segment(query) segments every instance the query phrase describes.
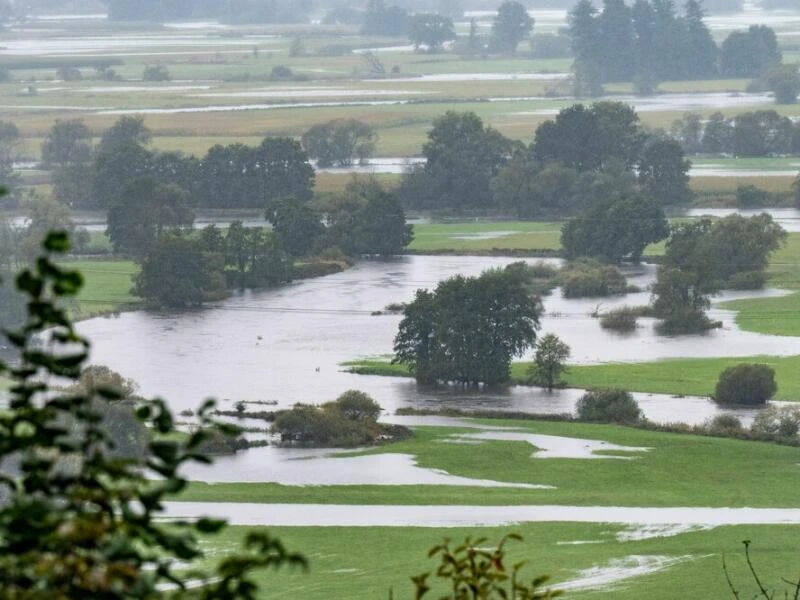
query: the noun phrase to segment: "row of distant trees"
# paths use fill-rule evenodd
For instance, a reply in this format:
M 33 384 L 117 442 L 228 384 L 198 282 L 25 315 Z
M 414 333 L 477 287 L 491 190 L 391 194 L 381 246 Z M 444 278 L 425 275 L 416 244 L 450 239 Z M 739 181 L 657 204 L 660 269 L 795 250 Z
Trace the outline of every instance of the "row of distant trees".
M 705 12 L 700 0 L 686 0 L 683 14 L 678 13 L 674 2 L 637 0 L 629 7 L 623 0 L 603 0 L 600 11 L 589 0 L 580 0 L 570 12 L 568 33 L 571 39 L 574 57 L 575 87 L 576 95 L 601 95 L 603 83 L 633 81 L 639 93 L 652 93 L 659 81 L 669 80 L 708 79 L 718 77 L 741 78 L 757 78 L 781 63 L 782 57 L 774 30 L 764 25 L 752 25 L 745 31 L 733 31 L 718 47 L 704 21 Z

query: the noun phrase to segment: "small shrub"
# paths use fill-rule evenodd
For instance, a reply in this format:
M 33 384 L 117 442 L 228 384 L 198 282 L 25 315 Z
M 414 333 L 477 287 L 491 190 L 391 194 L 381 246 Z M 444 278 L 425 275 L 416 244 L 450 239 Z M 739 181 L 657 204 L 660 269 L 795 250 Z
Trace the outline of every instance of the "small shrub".
M 293 72 L 291 68 L 287 66 L 283 65 L 278 65 L 273 67 L 271 71 L 271 78 L 279 80 L 288 79 L 292 78 Z
M 742 364 L 726 369 L 720 374 L 713 398 L 718 404 L 745 405 L 763 405 L 777 392 L 777 385 L 774 378 L 774 369 L 766 365 L 758 364 Z
M 684 309 L 686 310 L 675 311 L 656 325 L 656 332 L 662 335 L 671 335 L 694 334 L 721 327 L 722 323 L 718 321 L 711 321 L 702 310 L 698 310 Z
M 602 328 L 622 332 L 627 332 L 634 331 L 637 326 L 637 320 L 641 313 L 641 308 L 624 306 L 620 308 L 606 312 L 600 318 L 600 325 Z
M 800 407 L 794 406 L 769 406 L 757 414 L 751 426 L 751 432 L 753 436 L 761 439 L 792 438 L 796 438 L 800 429 Z
M 739 185 L 736 190 L 736 205 L 740 208 L 760 208 L 770 203 L 771 196 L 770 192 L 757 187 L 753 185 Z
M 743 428 L 741 420 L 734 415 L 728 414 L 722 414 L 716 416 L 707 422 L 704 428 L 707 433 L 718 436 L 727 437 L 733 437 L 743 432 Z
M 611 423 L 628 424 L 636 423 L 642 419 L 642 411 L 630 393 L 624 390 L 612 388 L 589 390 L 579 399 L 576 405 L 577 418 L 582 421 Z
M 162 65 L 147 65 L 143 72 L 143 81 L 154 82 L 160 82 L 169 81 L 171 77 L 166 67 Z
M 763 288 L 766 282 L 766 273 L 763 271 L 746 271 L 735 273 L 729 278 L 726 288 L 734 290 L 750 290 Z
M 602 297 L 627 293 L 627 283 L 625 277 L 615 266 L 603 265 L 593 260 L 584 259 L 570 263 L 563 267 L 558 278 L 564 298 Z

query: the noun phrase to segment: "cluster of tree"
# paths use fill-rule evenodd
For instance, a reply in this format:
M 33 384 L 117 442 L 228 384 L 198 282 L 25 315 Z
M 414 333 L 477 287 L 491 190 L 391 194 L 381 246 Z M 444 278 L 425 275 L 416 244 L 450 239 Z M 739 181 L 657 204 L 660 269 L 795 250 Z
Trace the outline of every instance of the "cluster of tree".
M 161 184 L 177 186 L 189 195 L 191 206 L 207 208 L 264 208 L 269 201 L 284 197 L 292 197 L 305 202 L 312 197 L 314 172 L 300 144 L 290 138 L 267 138 L 257 147 L 235 144 L 212 147 L 204 157 L 185 156 L 175 152 L 158 152 L 148 148 L 150 133 L 140 117 L 124 116 L 105 132 L 96 148 L 91 147 L 91 132 L 81 120 L 58 121 L 51 129 L 43 146 L 43 162 L 54 170 L 54 185 L 57 198 L 67 205 L 78 208 L 109 209 L 118 201 L 121 191 L 133 180 L 148 177 Z
M 733 215 L 714 221 L 704 219 L 675 225 L 666 246 L 664 259 L 657 272 L 657 280 L 653 288 L 653 309 L 655 316 L 663 320 L 661 327 L 665 333 L 688 333 L 715 326 L 707 318 L 704 311 L 710 306 L 710 296 L 722 289 L 752 289 L 762 287 L 766 280 L 765 271 L 770 255 L 781 246 L 788 234 L 766 213 L 749 218 Z
M 716 77 L 758 77 L 770 66 L 780 63 L 781 57 L 774 31 L 763 25 L 753 25 L 746 31 L 733 31 L 718 49 L 704 20 L 705 11 L 699 0 L 686 0 L 683 14 L 678 14 L 674 2 L 658 0 L 636 0 L 630 7 L 622 0 L 603 0 L 602 10 L 598 11 L 589 0 L 580 0 L 568 15 L 569 33 L 575 58 L 575 90 L 577 95 L 598 95 L 602 93 L 602 85 L 607 82 L 633 81 L 639 93 L 652 93 L 659 81 L 670 80 L 705 79 Z
M 410 170 L 401 181 L 399 193 L 407 206 L 460 212 L 471 209 L 499 209 L 515 213 L 518 218 L 547 218 L 569 216 L 617 195 L 647 197 L 657 206 L 681 204 L 691 199 L 688 173 L 690 165 L 677 141 L 647 135 L 631 106 L 617 102 L 598 102 L 589 107 L 579 104 L 562 110 L 555 119 L 546 121 L 537 128 L 534 141 L 528 146 L 507 138 L 481 121 L 474 113 L 449 112 L 435 121 L 422 150 L 427 162 Z
M 696 113 L 688 113 L 673 123 L 670 132 L 671 137 L 678 141 L 688 154 L 719 154 L 746 157 L 790 155 L 800 155 L 800 124 L 795 124 L 790 118 L 782 116 L 772 109 L 743 113 L 727 118 L 720 112 L 715 112 L 705 119 Z
M 366 123 L 355 119 L 337 119 L 313 126 L 304 133 L 301 140 L 302 146 L 310 158 L 315 160 L 318 167 L 324 168 L 333 166 L 344 167 L 351 166 L 356 160 L 362 165 L 374 153 L 377 135 L 373 128 Z
M 311 1 L 289 2 L 282 0 L 110 0 L 108 7 L 109 20 L 118 21 L 140 21 L 162 22 L 172 20 L 214 18 L 226 23 L 237 24 L 260 23 L 293 23 L 307 20 L 311 5 Z
M 557 280 L 564 298 L 603 297 L 624 294 L 630 290 L 625 277 L 616 266 L 601 263 L 595 260 L 583 258 L 570 262 L 563 266 L 558 275 Z
M 347 390 L 334 401 L 318 406 L 297 404 L 290 410 L 280 413 L 276 418 L 271 429 L 272 433 L 280 435 L 282 442 L 327 447 L 352 447 L 384 441 L 394 441 L 411 436 L 410 430 L 401 426 L 384 425 L 377 422 L 382 409 L 368 394 L 355 390 Z
M 535 343 L 542 308 L 538 298 L 530 294 L 526 288 L 528 273 L 524 263 L 515 263 L 503 269 L 489 269 L 477 277 L 455 276 L 441 282 L 434 291 L 417 290 L 414 300 L 406 305 L 395 341 L 393 362 L 407 365 L 420 383 L 452 382 L 468 385 L 487 385 L 502 384 L 508 380 L 511 359 L 521 354 Z

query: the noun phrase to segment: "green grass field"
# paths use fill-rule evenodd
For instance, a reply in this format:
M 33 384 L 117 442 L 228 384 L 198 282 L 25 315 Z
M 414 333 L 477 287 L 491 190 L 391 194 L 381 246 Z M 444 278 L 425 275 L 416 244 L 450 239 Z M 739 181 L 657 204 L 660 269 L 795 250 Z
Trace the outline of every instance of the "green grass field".
M 517 532 L 523 536 L 523 542 L 509 542 L 507 549 L 508 565 L 527 560 L 522 573 L 527 581 L 540 574 L 549 574 L 555 584 L 589 575 L 584 570 L 613 566 L 631 556 L 665 556 L 679 559 L 676 564 L 657 572 L 629 578 L 610 586 L 570 592 L 568 597 L 608 600 L 673 600 L 677 598 L 707 598 L 722 599 L 731 597 L 720 562 L 724 553 L 732 577 L 743 598 L 756 598 L 758 591 L 748 574 L 741 550 L 741 541 L 751 538 L 754 560 L 766 584 L 778 583 L 781 577 L 796 577 L 796 539 L 800 529 L 796 526 L 734 526 L 686 533 L 672 537 L 620 542 L 615 536 L 625 528 L 606 524 L 528 523 L 508 527 L 462 528 L 444 528 L 330 527 L 269 528 L 290 550 L 305 553 L 310 563 L 309 572 L 283 570 L 265 572 L 257 576 L 270 598 L 295 598 L 299 595 L 310 600 L 340 598 L 355 600 L 390 598 L 405 599 L 414 597 L 410 576 L 433 571 L 438 565 L 435 559 L 426 558 L 428 549 L 449 537 L 456 545 L 467 537 L 488 539 L 483 547 L 492 546 L 508 533 Z M 249 528 L 235 527 L 203 543 L 204 550 L 217 555 L 236 548 Z M 438 585 L 429 596 L 436 599 L 448 591 Z
M 138 272 L 139 268 L 133 261 L 125 260 L 81 260 L 67 262 L 68 266 L 78 270 L 84 275 L 85 283 L 74 304 L 70 306 L 72 317 L 78 319 L 84 319 L 103 314 L 117 312 L 140 304 L 139 298 L 131 294 L 131 289 L 133 285 L 132 278 Z
M 423 253 L 427 251 L 482 252 L 500 249 L 533 251 L 540 250 L 554 251 L 560 249 L 560 223 L 527 222 L 512 222 L 439 224 L 418 224 L 414 226 L 414 240 L 408 248 L 413 251 Z
M 415 437 L 405 441 L 370 449 L 362 454 L 401 453 L 413 455 L 419 467 L 443 470 L 453 475 L 504 482 L 551 485 L 558 489 L 517 489 L 435 486 L 282 486 L 267 484 L 193 484 L 180 498 L 184 500 L 295 503 L 392 504 L 548 504 L 594 506 L 736 506 L 769 507 L 793 506 L 797 505 L 796 480 L 800 449 L 769 443 L 650 431 L 616 426 L 579 423 L 494 420 L 485 421 L 493 426 L 513 427 L 522 432 L 605 441 L 626 446 L 651 448 L 648 452 L 614 453 L 619 456 L 636 457 L 631 460 L 532 458 L 533 446 L 522 441 L 486 441 L 478 445 L 446 443 L 471 430 L 464 428 L 436 427 L 415 427 Z M 676 477 L 676 473 L 691 473 L 692 477 Z

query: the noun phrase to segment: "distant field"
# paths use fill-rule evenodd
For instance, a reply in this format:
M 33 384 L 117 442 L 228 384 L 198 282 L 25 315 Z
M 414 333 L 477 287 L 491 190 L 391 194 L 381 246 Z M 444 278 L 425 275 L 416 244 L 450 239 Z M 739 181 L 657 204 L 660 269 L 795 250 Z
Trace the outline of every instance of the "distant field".
M 438 251 L 445 250 L 459 252 L 485 252 L 499 249 L 516 250 L 541 250 L 552 251 L 560 249 L 560 223 L 524 222 L 515 221 L 513 222 L 443 224 L 418 224 L 414 226 L 415 239 L 408 248 L 415 252 Z
M 78 297 L 76 305 L 71 307 L 72 317 L 78 319 L 83 319 L 102 314 L 120 311 L 140 303 L 140 299 L 132 295 L 130 291 L 133 285 L 132 278 L 140 268 L 130 260 L 79 260 L 66 263 L 71 268 L 77 269 L 84 275 L 85 285 Z

